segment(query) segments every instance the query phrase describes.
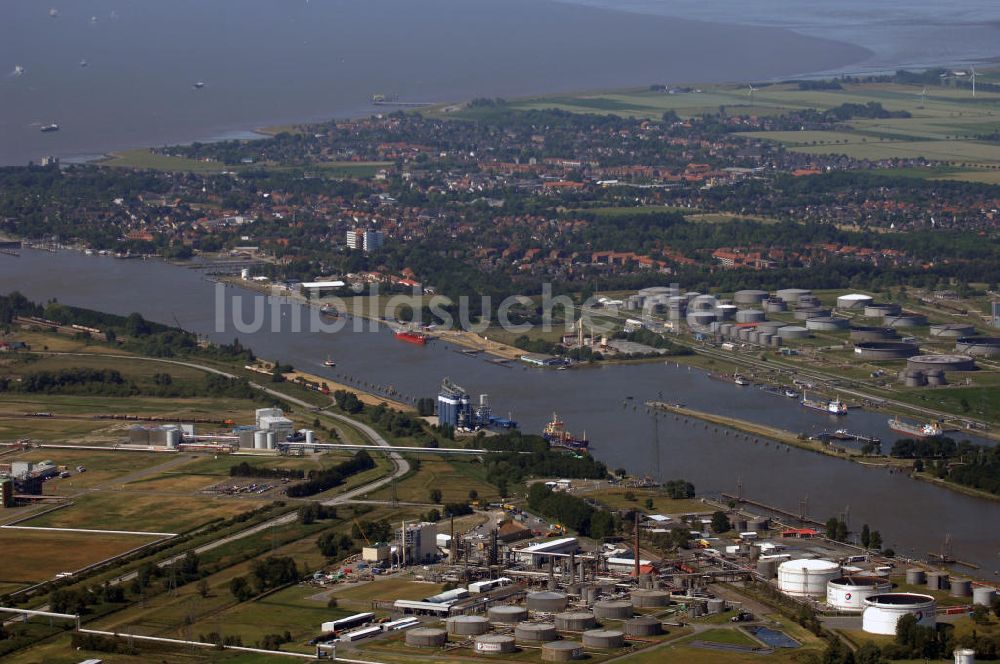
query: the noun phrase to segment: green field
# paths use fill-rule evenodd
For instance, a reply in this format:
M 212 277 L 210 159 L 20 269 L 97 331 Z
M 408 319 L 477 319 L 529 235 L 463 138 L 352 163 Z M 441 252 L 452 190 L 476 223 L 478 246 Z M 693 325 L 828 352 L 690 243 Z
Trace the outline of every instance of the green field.
M 76 499 L 72 506 L 45 514 L 21 525 L 109 530 L 126 530 L 179 533 L 196 527 L 212 519 L 230 517 L 260 506 L 262 501 L 245 499 L 239 500 L 229 500 L 204 496 L 161 496 L 126 490 L 87 494 Z
M 800 90 L 797 84 L 760 84 L 751 98 L 745 85 L 709 85 L 688 93 L 671 94 L 645 89 L 638 89 L 537 97 L 508 101 L 507 105 L 488 107 L 464 107 L 444 113 L 434 111 L 443 117 L 487 118 L 515 110 L 559 109 L 572 112 L 610 114 L 639 118 L 659 118 L 664 112 L 673 111 L 686 118 L 717 112 L 722 108 L 730 115 L 777 115 L 805 109 L 827 110 L 845 103 L 862 104 L 878 102 L 888 111 L 908 111 L 912 117 L 904 118 L 850 120 L 836 131 L 800 131 L 751 132 L 744 135 L 780 142 L 795 151 L 819 154 L 845 154 L 856 158 L 871 159 L 924 157 L 953 165 L 958 169 L 942 175 L 932 172 L 930 176 L 994 183 L 1000 182 L 1000 143 L 981 141 L 975 137 L 1000 131 L 1000 94 L 980 90 L 974 99 L 969 90 L 945 86 L 929 86 L 924 100 L 920 94 L 924 86 L 887 83 L 845 84 L 842 90 Z
M 86 566 L 151 542 L 158 539 L 144 536 L 100 535 L 85 533 L 66 533 L 0 529 L 0 549 L 3 553 L 4 562 L 0 567 L 0 584 L 30 584 L 50 580 L 57 574 L 63 572 L 74 572 Z

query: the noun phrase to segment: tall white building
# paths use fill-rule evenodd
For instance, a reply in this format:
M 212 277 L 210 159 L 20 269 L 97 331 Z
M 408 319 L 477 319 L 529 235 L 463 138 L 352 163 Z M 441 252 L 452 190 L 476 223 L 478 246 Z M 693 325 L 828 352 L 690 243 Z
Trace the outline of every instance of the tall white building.
M 346 243 L 348 247 L 355 250 L 360 249 L 366 252 L 376 250 L 384 244 L 384 232 L 376 230 L 354 229 L 347 231 L 346 237 Z

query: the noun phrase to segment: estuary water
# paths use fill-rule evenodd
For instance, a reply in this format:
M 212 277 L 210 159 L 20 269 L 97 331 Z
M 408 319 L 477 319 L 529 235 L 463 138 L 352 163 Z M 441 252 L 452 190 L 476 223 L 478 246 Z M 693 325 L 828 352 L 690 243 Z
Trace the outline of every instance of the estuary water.
M 792 76 L 849 65 L 869 57 L 866 48 L 768 26 L 743 27 L 721 15 L 709 21 L 655 16 L 539 0 L 239 0 L 144 2 L 120 0 L 81 0 L 43 5 L 35 0 L 6 0 L 0 8 L 0 165 L 23 164 L 47 155 L 79 160 L 122 149 L 247 135 L 253 128 L 361 115 L 387 108 L 370 105 L 371 95 L 380 94 L 414 102 L 462 101 L 478 96 L 501 97 L 681 81 L 711 82 Z M 59 124 L 59 131 L 42 133 L 41 125 Z

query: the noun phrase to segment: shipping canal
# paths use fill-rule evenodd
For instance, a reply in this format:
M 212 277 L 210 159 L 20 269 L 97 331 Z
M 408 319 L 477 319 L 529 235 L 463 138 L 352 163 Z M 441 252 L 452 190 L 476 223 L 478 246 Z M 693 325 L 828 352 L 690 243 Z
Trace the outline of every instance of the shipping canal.
M 839 428 L 880 437 L 886 449 L 897 436 L 887 429 L 887 414 L 853 409 L 845 419 L 803 409 L 796 400 L 710 378 L 703 371 L 667 362 L 606 366 L 566 371 L 532 369 L 516 364 L 502 366 L 456 351 L 452 345 L 438 341 L 423 347 L 401 343 L 386 329 L 355 333 L 348 328 L 335 333 L 272 331 L 270 323 L 256 333 L 216 332 L 215 283 L 196 270 L 176 267 L 159 261 L 121 260 L 75 253 L 23 250 L 20 257 L 0 256 L 0 293 L 18 290 L 39 303 L 54 298 L 64 303 L 122 314 L 134 312 L 226 342 L 237 336 L 259 354 L 335 380 L 389 386 L 408 396 L 433 396 L 446 375 L 475 395 L 486 393 L 497 414 L 511 414 L 525 432 L 538 432 L 556 411 L 574 434 L 588 434 L 594 454 L 611 468 L 624 467 L 636 473 L 694 481 L 699 494 L 736 493 L 739 482 L 744 496 L 797 513 L 805 501 L 808 515 L 821 521 L 849 509 L 851 527 L 858 528 L 865 522 L 882 531 L 885 544 L 905 556 L 924 558 L 929 551 L 939 551 L 945 534 L 950 534 L 955 557 L 981 566 L 975 575 L 991 579 L 1000 567 L 1000 544 L 987 524 L 1000 522 L 1000 504 L 943 489 L 882 467 L 862 465 L 723 430 L 691 418 L 661 412 L 658 421 L 659 445 L 654 444 L 653 417 L 643 404 L 648 400 L 660 400 L 811 435 Z M 253 304 L 248 292 L 228 286 L 225 298 L 243 295 L 244 320 L 251 321 Z M 338 361 L 334 369 L 322 366 L 328 354 Z M 285 318 L 295 317 L 288 304 Z

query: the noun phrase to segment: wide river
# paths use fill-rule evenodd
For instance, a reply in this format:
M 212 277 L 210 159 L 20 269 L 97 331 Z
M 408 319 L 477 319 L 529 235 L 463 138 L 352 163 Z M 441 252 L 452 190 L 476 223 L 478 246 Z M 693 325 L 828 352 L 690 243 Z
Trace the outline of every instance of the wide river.
M 253 295 L 236 287 L 221 289 L 228 320 L 222 332 L 217 331 L 216 310 L 217 286 L 198 271 L 154 261 L 119 260 L 70 252 L 54 253 L 25 250 L 19 258 L 0 255 L 0 293 L 17 289 L 38 302 L 56 298 L 61 302 L 122 314 L 138 311 L 152 320 L 178 325 L 222 342 L 238 337 L 263 357 L 278 359 L 319 375 L 392 386 L 410 396 L 433 396 L 446 375 L 475 395 L 486 392 L 498 413 L 511 413 L 525 431 L 538 432 L 555 410 L 575 434 L 586 431 L 596 456 L 612 467 L 652 475 L 657 467 L 651 417 L 641 403 L 654 398 L 803 432 L 816 432 L 841 426 L 893 440 L 882 414 L 854 411 L 840 421 L 802 408 L 793 400 L 709 378 L 701 371 L 660 363 L 559 371 L 500 366 L 461 353 L 439 341 L 422 348 L 397 341 L 388 331 L 293 332 L 288 329 L 295 305 L 287 303 L 277 332 L 268 325 L 253 334 L 238 334 L 230 321 L 235 297 L 240 296 L 244 320 L 252 320 Z M 969 497 L 894 473 L 788 447 L 720 432 L 699 422 L 663 414 L 659 421 L 659 467 L 663 479 L 685 478 L 695 483 L 699 493 L 735 492 L 741 480 L 745 496 L 797 512 L 802 501 L 808 499 L 808 515 L 821 520 L 849 509 L 852 527 L 867 523 L 881 530 L 887 546 L 914 558 L 939 549 L 946 534 L 951 535 L 956 556 L 983 567 L 977 574 L 991 579 L 1000 565 L 1000 545 L 995 532 L 1000 520 L 1000 504 Z M 331 354 L 338 366 L 329 370 L 321 364 Z
M 405 101 L 437 102 L 664 83 L 763 80 L 843 67 L 868 58 L 870 50 L 854 45 L 768 26 L 738 26 L 738 14 L 698 20 L 653 16 L 537 0 L 234 0 L 147 2 L 80 0 L 49 5 L 32 0 L 4 0 L 0 22 L 0 165 L 23 164 L 46 155 L 82 159 L 121 149 L 244 135 L 253 128 L 366 114 L 381 109 L 370 105 L 372 94 L 397 95 Z M 41 125 L 60 124 L 60 131 L 41 133 Z

